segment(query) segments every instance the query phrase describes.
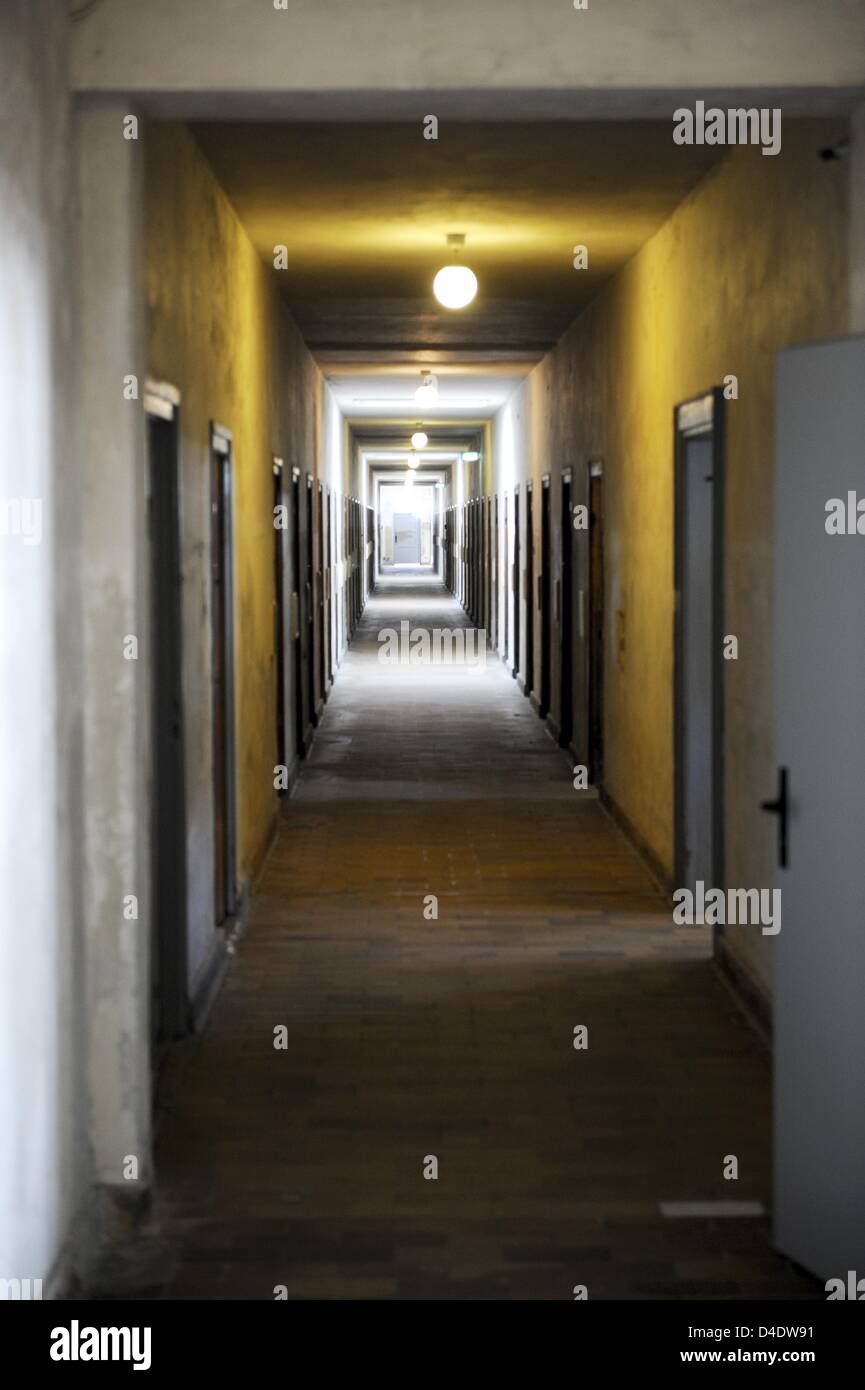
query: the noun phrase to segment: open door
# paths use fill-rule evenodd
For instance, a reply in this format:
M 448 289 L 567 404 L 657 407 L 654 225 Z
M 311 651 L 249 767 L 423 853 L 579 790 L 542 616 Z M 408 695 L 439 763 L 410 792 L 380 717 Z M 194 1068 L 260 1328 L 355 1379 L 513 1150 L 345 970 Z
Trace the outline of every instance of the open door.
M 783 1253 L 823 1279 L 865 1278 L 865 1044 L 865 897 L 862 885 L 863 829 L 865 825 L 865 485 L 865 336 L 788 349 L 777 358 L 774 481 L 774 714 L 778 786 L 767 788 L 764 809 L 773 815 L 777 849 L 776 885 L 782 892 L 781 930 L 774 940 L 774 1242 Z
M 696 882 L 723 887 L 723 487 L 722 392 L 718 389 L 677 407 L 675 414 L 675 662 L 674 705 L 676 885 L 693 890 Z
M 235 856 L 236 852 L 235 766 L 233 567 L 233 492 L 231 431 L 214 423 L 211 433 L 211 577 L 213 760 L 215 897 L 215 925 L 222 926 L 236 911 Z
M 148 383 L 144 396 L 148 448 L 150 610 L 152 697 L 151 705 L 153 774 L 151 804 L 151 1034 L 154 1044 L 183 1034 L 188 1029 L 188 1014 L 186 834 L 182 678 L 182 620 L 179 431 L 179 392 L 161 383 Z

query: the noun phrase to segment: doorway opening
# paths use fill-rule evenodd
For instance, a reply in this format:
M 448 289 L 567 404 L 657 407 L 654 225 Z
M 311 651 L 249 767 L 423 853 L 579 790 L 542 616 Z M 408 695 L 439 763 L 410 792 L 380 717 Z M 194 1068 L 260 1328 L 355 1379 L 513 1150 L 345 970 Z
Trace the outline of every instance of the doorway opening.
M 148 384 L 144 398 L 147 420 L 150 566 L 150 621 L 152 660 L 152 687 L 151 704 L 153 771 L 151 806 L 151 1037 L 154 1045 L 181 1035 L 188 1030 L 186 834 L 182 678 L 183 627 L 182 622 L 179 427 L 178 415 L 179 393 L 161 384 Z
M 233 566 L 233 492 L 231 432 L 222 426 L 211 424 L 211 588 L 214 828 L 215 924 L 221 927 L 236 911 L 235 857 L 236 853 L 235 762 Z
M 541 569 L 538 579 L 538 603 L 540 614 L 541 660 L 538 715 L 546 719 L 550 709 L 551 675 L 551 501 L 550 475 L 545 475 L 542 480 L 541 533 Z
M 699 880 L 710 886 L 723 886 L 722 755 L 723 717 L 723 489 L 722 391 L 717 389 L 675 408 L 675 630 L 674 647 L 675 859 L 676 885 L 692 887 Z
M 560 600 L 558 613 L 561 651 L 559 702 L 559 744 L 566 749 L 571 745 L 573 734 L 573 639 L 572 580 L 573 538 L 572 515 L 572 476 L 570 470 L 566 470 L 562 477 L 561 490 L 561 561 Z
M 588 636 L 588 761 L 589 779 L 593 785 L 601 787 L 603 779 L 604 594 L 604 505 L 602 464 L 596 461 L 589 464 L 588 494 L 589 505 Z

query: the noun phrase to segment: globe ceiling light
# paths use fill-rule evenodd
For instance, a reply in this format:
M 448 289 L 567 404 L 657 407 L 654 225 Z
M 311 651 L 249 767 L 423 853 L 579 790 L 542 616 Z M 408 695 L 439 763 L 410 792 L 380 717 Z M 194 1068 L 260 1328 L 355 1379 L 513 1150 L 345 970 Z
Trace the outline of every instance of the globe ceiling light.
M 410 471 L 405 474 L 404 479 L 404 485 L 409 486 L 413 486 L 415 483 L 415 476 L 413 472 Z
M 459 252 L 465 241 L 465 234 L 448 234 L 447 242 L 452 249 L 453 262 L 439 270 L 433 282 L 433 292 L 438 301 L 446 308 L 455 310 L 464 308 L 474 300 L 478 287 L 477 278 L 469 267 L 459 264 L 458 259 Z
M 411 445 L 414 450 L 422 450 L 428 445 L 428 436 L 421 428 L 411 435 Z
M 414 394 L 416 402 L 422 405 L 433 405 L 437 402 L 438 394 L 438 382 L 434 374 L 427 372 L 423 372 L 421 384 L 416 390 Z
M 407 462 L 409 469 L 414 470 L 418 468 L 420 464 L 420 460 L 416 453 L 412 453 L 407 457 Z

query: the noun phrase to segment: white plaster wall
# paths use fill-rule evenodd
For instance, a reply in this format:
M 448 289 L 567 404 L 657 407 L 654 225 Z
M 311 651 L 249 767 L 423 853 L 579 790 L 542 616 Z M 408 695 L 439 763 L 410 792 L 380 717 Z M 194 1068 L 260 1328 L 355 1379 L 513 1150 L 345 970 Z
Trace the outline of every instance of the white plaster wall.
M 41 507 L 41 541 L 0 531 L 0 1279 L 49 1279 L 86 1189 L 89 1175 L 83 1096 L 85 1043 L 82 977 L 81 706 L 78 476 L 69 414 L 73 406 L 73 298 L 74 218 L 70 191 L 71 145 L 66 82 L 66 30 L 64 8 L 53 0 L 7 0 L 0 9 L 0 499 L 34 499 Z

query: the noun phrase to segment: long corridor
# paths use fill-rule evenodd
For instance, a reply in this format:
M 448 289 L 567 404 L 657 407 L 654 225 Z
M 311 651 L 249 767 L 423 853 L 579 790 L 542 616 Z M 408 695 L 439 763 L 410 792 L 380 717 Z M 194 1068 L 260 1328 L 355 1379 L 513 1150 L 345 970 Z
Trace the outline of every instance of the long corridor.
M 108 1296 L 364 1298 L 570 1299 L 581 1284 L 590 1298 L 808 1297 L 816 1288 L 770 1251 L 766 1217 L 665 1217 L 660 1203 L 769 1200 L 769 1060 L 710 964 L 707 929 L 676 927 L 640 862 L 591 794 L 573 790 L 570 769 L 504 667 L 491 653 L 483 666 L 389 665 L 379 660 L 379 633 L 405 620 L 427 629 L 465 626 L 465 615 L 436 580 L 386 580 L 374 594 L 337 678 L 316 741 L 261 878 L 250 919 L 205 1036 L 173 1050 L 160 1090 L 157 1212 L 135 1254 L 104 1272 Z M 738 1156 L 739 1181 L 723 1179 L 724 1158 Z M 588 1046 L 573 1046 L 582 1025 Z

